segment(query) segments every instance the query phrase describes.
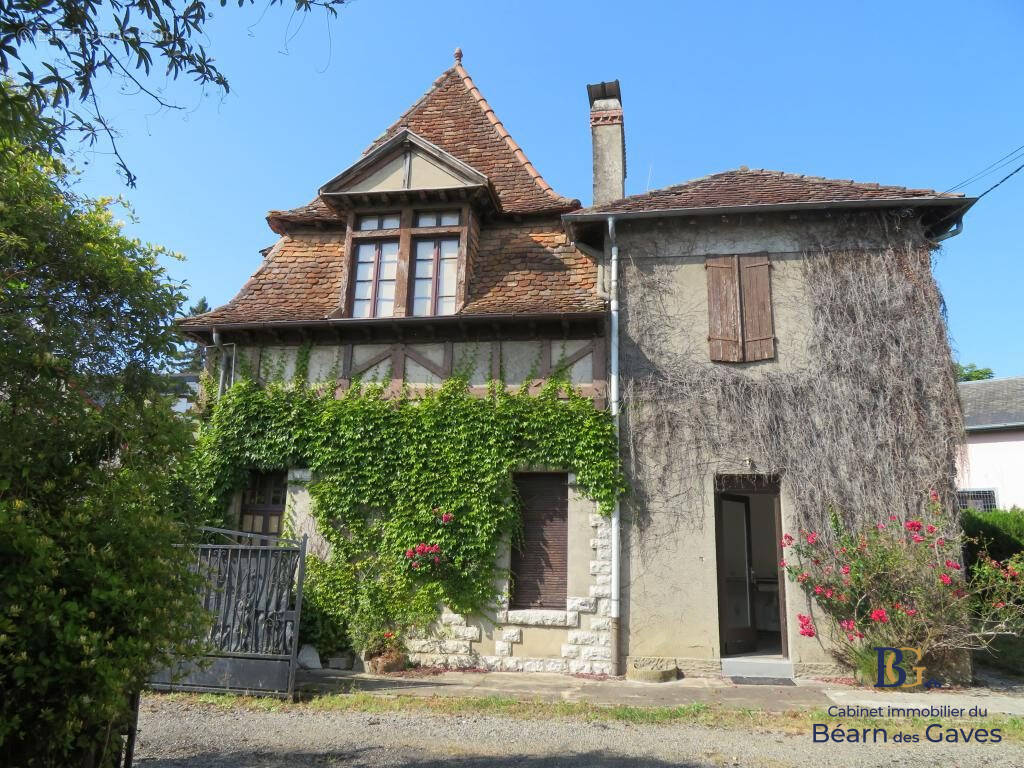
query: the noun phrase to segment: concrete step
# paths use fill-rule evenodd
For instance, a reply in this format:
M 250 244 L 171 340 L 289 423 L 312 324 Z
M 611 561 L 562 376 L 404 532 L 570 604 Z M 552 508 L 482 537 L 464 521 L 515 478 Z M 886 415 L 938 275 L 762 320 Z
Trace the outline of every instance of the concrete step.
M 723 658 L 721 662 L 723 677 L 730 677 L 792 678 L 794 674 L 792 662 L 781 657 L 773 656 L 738 656 Z

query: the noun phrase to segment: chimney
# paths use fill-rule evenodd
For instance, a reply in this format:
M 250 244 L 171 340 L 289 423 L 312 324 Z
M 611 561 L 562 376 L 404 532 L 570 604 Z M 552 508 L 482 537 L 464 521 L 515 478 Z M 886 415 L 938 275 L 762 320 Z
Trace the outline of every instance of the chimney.
M 590 84 L 587 88 L 590 105 L 590 117 L 593 151 L 593 205 L 600 205 L 625 196 L 625 186 L 626 166 L 623 115 L 619 82 L 615 81 Z

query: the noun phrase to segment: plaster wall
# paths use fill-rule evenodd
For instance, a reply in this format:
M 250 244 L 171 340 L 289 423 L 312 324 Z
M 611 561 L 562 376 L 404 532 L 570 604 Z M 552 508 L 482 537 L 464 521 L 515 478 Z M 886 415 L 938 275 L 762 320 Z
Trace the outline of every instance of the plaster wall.
M 967 433 L 965 454 L 961 458 L 958 468 L 957 488 L 963 490 L 995 490 L 997 506 L 1001 508 L 1024 507 L 1024 429 Z

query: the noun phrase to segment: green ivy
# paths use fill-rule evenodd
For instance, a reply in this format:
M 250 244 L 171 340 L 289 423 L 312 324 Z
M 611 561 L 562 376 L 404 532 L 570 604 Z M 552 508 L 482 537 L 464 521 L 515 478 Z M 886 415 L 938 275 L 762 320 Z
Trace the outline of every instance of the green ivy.
M 385 631 L 403 631 L 430 623 L 442 603 L 459 612 L 478 611 L 497 598 L 496 561 L 502 540 L 520 531 L 520 504 L 513 482 L 513 471 L 528 468 L 549 468 L 575 472 L 577 486 L 607 516 L 625 487 L 612 418 L 562 381 L 551 382 L 538 394 L 508 393 L 495 382 L 486 398 L 473 397 L 464 378 L 455 378 L 422 397 L 389 399 L 381 386 L 355 387 L 340 398 L 305 386 L 273 384 L 262 389 L 246 379 L 233 385 L 214 405 L 200 435 L 195 456 L 196 476 L 212 516 L 224 518 L 232 495 L 244 485 L 248 471 L 308 467 L 315 478 L 310 489 L 317 526 L 334 549 L 328 562 L 311 564 L 317 584 L 330 585 L 330 614 L 346 625 L 352 644 L 362 649 Z M 440 546 L 439 564 L 430 557 L 415 570 L 405 552 L 420 543 Z M 324 594 L 313 597 L 323 614 Z

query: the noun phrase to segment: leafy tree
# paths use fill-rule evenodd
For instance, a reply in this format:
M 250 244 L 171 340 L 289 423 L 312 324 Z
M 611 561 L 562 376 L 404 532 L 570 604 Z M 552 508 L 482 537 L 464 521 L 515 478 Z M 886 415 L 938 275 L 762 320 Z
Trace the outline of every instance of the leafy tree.
M 955 362 L 957 379 L 959 382 L 985 380 L 993 378 L 994 374 L 993 369 L 989 368 L 978 368 L 975 364 L 971 363 L 965 365 Z
M 180 373 L 197 373 L 202 371 L 204 363 L 204 350 L 202 346 L 192 341 L 184 341 L 176 352 L 172 367 Z M 193 316 L 207 312 L 211 309 L 205 296 L 189 306 L 186 316 Z
M 168 100 L 153 80 L 153 69 L 175 80 L 185 74 L 203 88 L 210 86 L 228 93 L 229 83 L 202 42 L 212 14 L 201 0 L 0 0 L 0 135 L 26 136 L 38 126 L 37 115 L 51 111 L 50 130 L 38 132 L 32 137 L 37 147 L 59 146 L 68 129 L 79 131 L 90 144 L 105 136 L 128 183 L 133 187 L 136 178 L 118 151 L 115 127 L 106 119 L 96 89 L 99 76 L 116 76 L 163 108 L 184 109 Z M 347 0 L 294 0 L 295 11 L 306 12 L 317 6 L 333 17 Z M 240 8 L 255 4 L 255 0 L 234 0 Z M 266 5 L 283 5 L 286 0 L 266 0 Z
M 67 187 L 68 171 L 59 161 L 7 139 L 0 139 L 0 435 L 0 710 L 0 764 L 12 766 L 110 765 L 117 726 L 127 718 L 129 698 L 156 666 L 187 652 L 203 621 L 181 544 L 194 527 L 181 467 L 190 436 L 189 425 L 173 415 L 158 368 L 177 343 L 173 321 L 184 296 L 156 261 L 163 250 L 126 237 L 114 219 L 108 201 L 77 198 Z

